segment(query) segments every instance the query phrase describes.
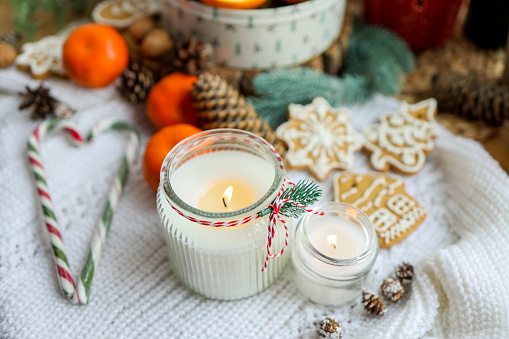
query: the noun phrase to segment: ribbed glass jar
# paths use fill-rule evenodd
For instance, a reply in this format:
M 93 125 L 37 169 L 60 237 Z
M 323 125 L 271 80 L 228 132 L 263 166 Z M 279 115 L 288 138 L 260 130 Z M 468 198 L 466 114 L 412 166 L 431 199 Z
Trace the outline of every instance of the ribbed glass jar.
M 190 217 L 206 222 L 216 223 L 242 219 L 255 214 L 265 208 L 274 200 L 281 189 L 285 178 L 285 172 L 280 160 L 265 141 L 251 133 L 238 130 L 218 129 L 197 134 L 183 141 L 173 148 L 166 158 L 161 176 L 157 197 L 158 210 L 162 224 L 162 229 L 166 242 L 171 269 L 181 282 L 195 292 L 209 298 L 224 300 L 231 300 L 244 298 L 257 294 L 269 286 L 280 276 L 287 262 L 286 252 L 282 257 L 270 260 L 266 271 L 262 272 L 267 253 L 268 215 L 254 220 L 246 224 L 229 227 L 218 227 L 206 226 L 188 219 L 177 213 L 175 209 Z M 216 182 L 229 180 L 244 183 L 250 187 L 258 198 L 253 204 L 235 211 L 211 212 L 198 209 L 198 202 L 201 189 Z M 274 253 L 283 247 L 285 239 L 284 228 L 278 225 L 276 235 L 273 243 Z
M 310 240 L 311 235 L 324 217 L 309 213 L 302 218 L 296 228 L 292 251 L 291 270 L 292 279 L 298 289 L 313 302 L 329 306 L 340 306 L 360 298 L 363 282 L 375 263 L 379 250 L 378 238 L 374 227 L 365 213 L 351 205 L 337 202 L 330 202 L 313 210 L 344 220 L 357 230 L 364 238 L 360 254 L 347 258 L 334 258 L 317 249 Z M 337 225 L 342 223 L 338 220 Z

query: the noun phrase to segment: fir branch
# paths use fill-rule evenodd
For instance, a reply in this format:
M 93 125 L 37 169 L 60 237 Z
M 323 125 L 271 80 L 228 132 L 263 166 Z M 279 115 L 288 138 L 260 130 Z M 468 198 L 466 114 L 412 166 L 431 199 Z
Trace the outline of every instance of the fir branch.
M 288 199 L 291 201 L 281 205 L 280 214 L 287 217 L 299 218 L 301 214 L 305 212 L 305 208 L 303 206 L 310 206 L 317 202 L 322 194 L 322 192 L 318 185 L 312 181 L 306 180 L 300 180 L 295 186 L 286 188 L 281 195 L 280 200 Z M 266 208 L 258 213 L 259 216 L 263 216 L 272 212 L 272 208 Z M 295 206 L 292 202 L 298 203 L 302 206 Z
M 411 72 L 415 67 L 415 58 L 405 41 L 400 38 L 394 33 L 392 31 L 375 26 L 371 26 L 366 24 L 357 18 L 354 22 L 356 33 L 352 38 L 368 42 L 372 45 L 374 49 L 382 49 L 384 55 L 390 55 L 394 60 L 401 67 L 404 72 Z
M 23 32 L 29 41 L 35 34 L 38 28 L 38 24 L 34 20 L 34 16 L 39 12 L 45 12 L 52 13 L 59 27 L 62 27 L 65 22 L 66 16 L 69 8 L 77 12 L 86 8 L 87 0 L 10 0 L 12 7 L 11 7 L 14 14 L 13 23 L 15 28 Z
M 254 78 L 253 84 L 260 97 L 251 97 L 250 99 L 256 110 L 271 126 L 276 127 L 286 120 L 286 111 L 287 107 L 290 103 L 303 104 L 307 104 L 315 97 L 321 95 L 327 98 L 334 97 L 340 93 L 340 79 L 321 73 L 309 68 L 301 67 L 299 68 L 285 69 L 268 73 L 264 73 Z
M 322 96 L 334 106 L 366 102 L 376 92 L 384 94 L 394 94 L 399 92 L 403 74 L 412 70 L 415 66 L 415 60 L 412 53 L 401 39 L 386 29 L 370 26 L 356 20 L 352 37 L 347 55 L 345 75 L 342 79 L 303 67 L 279 70 L 268 73 L 262 73 L 254 78 L 253 85 L 259 97 L 249 97 L 256 111 L 268 121 L 273 128 L 277 128 L 281 123 L 287 120 L 286 114 L 288 105 L 292 103 L 301 104 L 308 104 L 317 96 Z
M 301 180 L 293 187 L 286 188 L 281 197 L 282 200 L 287 198 L 304 206 L 310 206 L 317 202 L 322 194 L 322 191 L 317 184 L 312 181 L 306 180 Z M 281 208 L 280 212 L 283 216 L 296 218 L 300 217 L 301 214 L 305 212 L 305 208 L 300 206 L 296 206 L 290 203 L 285 203 Z

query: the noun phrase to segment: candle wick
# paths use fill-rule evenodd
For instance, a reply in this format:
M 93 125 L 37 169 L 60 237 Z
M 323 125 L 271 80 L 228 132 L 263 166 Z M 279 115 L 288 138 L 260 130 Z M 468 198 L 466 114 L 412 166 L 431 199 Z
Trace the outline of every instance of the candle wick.
M 336 244 L 333 244 L 333 247 L 335 251 L 336 249 Z
M 225 199 L 223 196 L 222 200 L 225 207 L 226 209 L 228 207 L 226 203 Z

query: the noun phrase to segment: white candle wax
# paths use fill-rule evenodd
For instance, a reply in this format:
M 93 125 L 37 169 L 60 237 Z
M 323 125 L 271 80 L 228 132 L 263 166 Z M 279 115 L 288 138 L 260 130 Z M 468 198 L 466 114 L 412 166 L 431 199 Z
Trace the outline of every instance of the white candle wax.
M 367 217 L 360 211 L 345 204 L 332 202 L 317 210 L 325 212 L 324 216 L 307 215 L 301 220 L 295 233 L 295 244 L 292 254 L 292 278 L 298 289 L 312 301 L 321 304 L 335 306 L 343 304 L 359 297 L 363 280 L 373 265 L 378 253 L 378 242 L 374 228 Z
M 268 216 L 257 219 L 247 224 L 230 227 L 209 227 L 187 220 L 176 213 L 165 199 L 161 186 L 158 192 L 158 200 L 172 269 L 188 287 L 207 297 L 227 300 L 243 298 L 255 294 L 270 285 L 283 270 L 286 262 L 285 258 L 270 261 L 267 274 L 261 272 L 266 254 Z M 182 201 L 195 208 L 203 211 L 228 213 L 249 206 L 263 198 L 269 192 L 273 193 L 269 199 L 274 199 L 279 189 L 272 187 L 277 172 L 274 164 L 256 155 L 242 151 L 222 150 L 201 154 L 179 165 L 170 176 L 170 183 L 175 193 Z M 284 244 L 285 234 L 283 227 L 277 227 L 273 251 L 280 251 Z M 233 189 L 231 199 L 225 207 L 222 199 L 225 191 L 230 185 Z M 224 219 L 214 219 L 215 223 Z M 250 215 L 259 211 L 251 211 Z M 248 215 L 241 215 L 237 219 Z
M 326 256 L 337 259 L 344 259 L 353 258 L 363 253 L 367 247 L 367 239 L 365 234 L 359 225 L 351 221 L 336 215 L 329 214 L 315 220 L 307 226 L 307 235 L 312 245 L 320 252 Z
M 212 199 L 214 188 L 219 184 L 224 185 L 231 182 L 234 186 L 240 186 L 251 195 L 255 202 L 261 198 L 269 189 L 274 179 L 274 168 L 268 163 L 256 156 L 245 152 L 233 151 L 222 151 L 204 154 L 194 158 L 181 165 L 171 177 L 170 181 L 176 194 L 189 205 L 199 209 L 206 204 L 202 199 Z M 199 225 L 185 219 L 179 221 L 175 226 L 179 233 L 191 240 L 193 245 L 208 249 L 236 249 L 245 247 L 253 241 L 253 236 L 257 237 L 258 241 L 262 242 L 266 241 L 266 224 L 253 221 L 254 227 L 246 227 L 248 224 L 225 228 L 216 228 Z M 222 210 L 222 194 L 217 196 L 218 201 L 214 204 L 217 208 L 207 208 L 213 212 L 228 212 L 227 208 Z M 170 217 L 176 214 L 168 205 L 166 211 Z M 232 201 L 236 198 L 232 195 Z

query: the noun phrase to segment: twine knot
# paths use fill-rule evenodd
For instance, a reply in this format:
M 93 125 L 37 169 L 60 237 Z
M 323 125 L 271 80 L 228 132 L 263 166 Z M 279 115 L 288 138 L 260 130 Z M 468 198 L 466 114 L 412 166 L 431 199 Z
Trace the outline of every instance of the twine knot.
M 278 258 L 284 253 L 288 246 L 289 236 L 289 232 L 288 227 L 286 221 L 280 212 L 282 207 L 286 204 L 291 204 L 298 207 L 302 208 L 304 211 L 318 215 L 324 215 L 324 212 L 316 212 L 310 209 L 306 209 L 306 206 L 294 201 L 287 197 L 282 199 L 280 198 L 285 190 L 287 182 L 291 186 L 295 187 L 296 185 L 292 182 L 286 179 L 285 178 L 282 187 L 278 195 L 274 201 L 266 208 L 271 210 L 270 215 L 268 226 L 268 231 L 267 254 L 262 271 L 263 272 L 267 269 L 269 258 Z M 273 239 L 275 235 L 275 230 L 277 223 L 278 220 L 285 228 L 285 243 L 283 247 L 280 252 L 276 254 L 272 254 L 271 250 L 272 244 Z M 260 212 L 263 213 L 264 211 Z

